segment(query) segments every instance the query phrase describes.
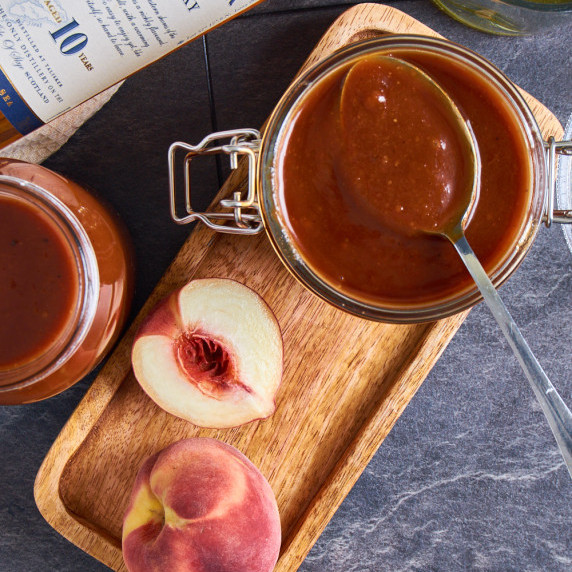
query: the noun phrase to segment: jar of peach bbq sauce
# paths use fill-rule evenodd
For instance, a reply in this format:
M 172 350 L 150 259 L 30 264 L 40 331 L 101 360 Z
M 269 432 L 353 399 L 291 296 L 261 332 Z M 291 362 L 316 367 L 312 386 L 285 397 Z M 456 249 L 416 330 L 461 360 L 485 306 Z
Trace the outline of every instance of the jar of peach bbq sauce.
M 132 295 L 133 277 L 130 241 L 120 221 L 92 195 L 75 183 L 43 167 L 9 159 L 1 159 L 0 164 L 0 405 L 35 402 L 58 394 L 78 381 L 97 365 L 116 340 L 126 319 Z
M 390 199 L 386 208 L 382 199 L 392 196 L 392 182 L 409 190 L 410 205 L 431 203 L 426 194 L 431 180 L 462 170 L 449 156 L 433 161 L 434 142 L 418 134 L 420 123 L 437 117 L 441 111 L 418 101 L 413 107 L 407 96 L 420 88 L 415 82 L 393 87 L 403 97 L 391 112 L 384 112 L 385 96 L 375 90 L 392 82 L 387 75 L 372 83 L 375 65 L 377 57 L 394 58 L 412 64 L 430 76 L 451 99 L 472 131 L 480 157 L 478 192 L 472 215 L 466 227 L 467 238 L 496 288 L 515 271 L 531 246 L 542 223 L 572 223 L 572 212 L 553 209 L 556 155 L 572 153 L 572 141 L 545 141 L 536 119 L 517 87 L 486 59 L 464 47 L 446 40 L 412 35 L 390 35 L 345 46 L 324 59 L 297 78 L 278 103 L 265 126 L 263 135 L 252 129 L 212 134 L 195 146 L 179 142 L 172 144 L 170 154 L 172 218 L 181 225 L 198 219 L 217 231 L 251 235 L 265 230 L 277 254 L 291 274 L 313 293 L 340 309 L 368 319 L 394 323 L 415 323 L 440 319 L 467 309 L 483 299 L 451 243 L 445 237 L 403 232 L 386 222 L 401 215 Z M 222 200 L 213 212 L 198 213 L 191 208 L 188 164 L 195 156 L 228 153 L 233 168 L 239 155 L 247 155 L 249 166 L 247 191 Z M 184 151 L 187 214 L 179 216 L 175 168 Z M 347 106 L 349 93 L 355 93 L 356 106 Z M 452 148 L 447 138 L 439 136 L 444 149 Z M 358 68 L 373 71 L 354 78 Z M 389 131 L 386 125 L 392 118 L 397 127 Z

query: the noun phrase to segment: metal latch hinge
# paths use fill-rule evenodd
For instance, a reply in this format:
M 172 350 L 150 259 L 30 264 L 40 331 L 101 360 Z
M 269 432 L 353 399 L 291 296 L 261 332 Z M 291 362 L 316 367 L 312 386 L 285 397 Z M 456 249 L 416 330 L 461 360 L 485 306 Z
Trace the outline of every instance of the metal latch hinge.
M 558 155 L 572 156 L 572 141 L 557 141 L 551 136 L 545 144 L 547 157 L 548 177 L 548 189 L 543 222 L 549 228 L 553 222 L 564 224 L 572 224 L 572 210 L 558 210 L 554 208 L 556 191 L 556 168 Z
M 172 219 L 178 224 L 186 224 L 199 220 L 215 231 L 236 234 L 256 234 L 264 228 L 257 201 L 256 180 L 256 167 L 260 142 L 260 132 L 253 128 L 212 133 L 204 138 L 197 146 L 181 142 L 174 142 L 169 149 L 170 208 Z M 219 154 L 221 153 L 229 155 L 231 169 L 237 169 L 239 155 L 246 155 L 248 159 L 248 186 L 246 198 L 242 197 L 240 192 L 234 192 L 232 199 L 222 199 L 218 204 L 224 209 L 230 209 L 232 212 L 198 212 L 193 209 L 191 199 L 191 160 L 198 156 Z M 183 161 L 186 215 L 181 217 L 177 213 L 177 182 L 176 172 L 177 157 L 182 150 L 186 153 Z M 228 139 L 227 143 L 220 142 Z

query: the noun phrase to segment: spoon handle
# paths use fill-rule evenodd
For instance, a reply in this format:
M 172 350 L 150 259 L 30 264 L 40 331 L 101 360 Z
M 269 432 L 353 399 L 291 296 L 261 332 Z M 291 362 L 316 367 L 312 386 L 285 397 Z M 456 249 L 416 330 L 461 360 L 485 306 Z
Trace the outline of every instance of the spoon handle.
M 546 416 L 571 476 L 572 476 L 572 414 L 541 367 L 505 306 L 502 300 L 464 236 L 461 236 L 452 242 L 473 278 L 487 304 L 500 327 L 526 375 Z

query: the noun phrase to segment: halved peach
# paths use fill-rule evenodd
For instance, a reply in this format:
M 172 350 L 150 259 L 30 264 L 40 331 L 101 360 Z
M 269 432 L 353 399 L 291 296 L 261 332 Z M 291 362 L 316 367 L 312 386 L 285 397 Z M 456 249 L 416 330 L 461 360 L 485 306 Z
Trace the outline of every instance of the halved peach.
M 132 351 L 133 370 L 138 382 L 151 399 L 166 411 L 202 427 L 217 428 L 233 427 L 270 416 L 275 411 L 275 395 L 282 377 L 283 349 L 281 332 L 276 318 L 264 300 L 253 290 L 234 280 L 218 278 L 194 280 L 172 294 L 154 308 L 144 321 L 136 335 Z

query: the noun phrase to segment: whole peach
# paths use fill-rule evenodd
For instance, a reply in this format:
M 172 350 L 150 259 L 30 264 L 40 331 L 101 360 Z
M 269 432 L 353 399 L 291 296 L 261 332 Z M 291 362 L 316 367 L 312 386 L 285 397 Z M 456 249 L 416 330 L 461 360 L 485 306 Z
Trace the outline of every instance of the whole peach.
M 194 438 L 178 441 L 145 460 L 137 475 L 123 522 L 123 556 L 129 572 L 270 572 L 276 564 L 281 542 L 281 529 L 277 505 L 272 489 L 260 471 L 237 449 L 218 440 L 207 438 Z

